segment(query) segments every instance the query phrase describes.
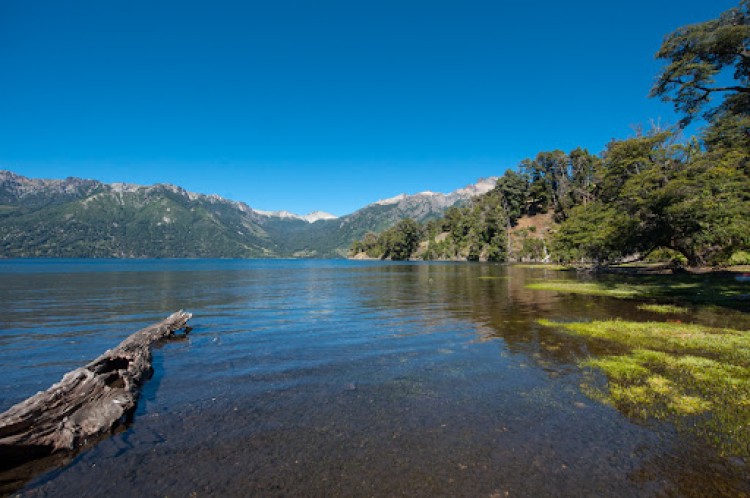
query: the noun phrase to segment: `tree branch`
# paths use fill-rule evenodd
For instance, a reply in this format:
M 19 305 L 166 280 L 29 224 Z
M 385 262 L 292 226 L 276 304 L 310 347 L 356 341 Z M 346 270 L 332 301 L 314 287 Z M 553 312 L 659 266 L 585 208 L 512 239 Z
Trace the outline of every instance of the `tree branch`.
M 735 86 L 723 87 L 711 88 L 699 86 L 696 85 L 695 88 L 696 88 L 707 93 L 718 92 L 726 92 L 731 91 L 743 93 L 750 93 L 750 87 Z
M 712 88 L 694 84 L 691 86 L 696 89 L 700 90 L 708 94 L 715 92 L 728 92 L 732 91 L 742 93 L 750 93 L 750 87 L 738 86 L 729 86 Z M 691 84 L 680 79 L 665 79 L 663 84 L 673 84 L 682 87 Z

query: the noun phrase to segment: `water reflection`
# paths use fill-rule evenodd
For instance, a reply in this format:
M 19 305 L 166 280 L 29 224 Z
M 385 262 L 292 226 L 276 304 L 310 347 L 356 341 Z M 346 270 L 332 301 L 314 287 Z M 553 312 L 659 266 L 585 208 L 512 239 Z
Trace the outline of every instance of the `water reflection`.
M 211 494 L 218 495 L 433 495 L 609 496 L 673 494 L 692 495 L 740 492 L 748 468 L 716 458 L 711 450 L 679 437 L 668 425 L 632 423 L 610 408 L 596 404 L 581 394 L 578 361 L 607 349 L 538 325 L 536 320 L 654 319 L 631 302 L 528 290 L 525 284 L 543 278 L 580 278 L 574 274 L 487 264 L 381 264 L 342 262 L 248 262 L 200 261 L 102 263 L 89 272 L 85 262 L 0 270 L 0 369 L 0 410 L 55 381 L 65 371 L 95 356 L 137 328 L 182 307 L 195 313 L 191 341 L 167 346 L 155 353 L 156 376 L 146 386 L 134 425 L 81 455 L 63 471 L 40 477 L 24 490 L 31 495 L 109 494 L 114 496 Z M 747 316 L 698 306 L 684 319 L 710 324 L 747 323 Z M 699 473 L 706 465 L 717 470 L 711 478 Z

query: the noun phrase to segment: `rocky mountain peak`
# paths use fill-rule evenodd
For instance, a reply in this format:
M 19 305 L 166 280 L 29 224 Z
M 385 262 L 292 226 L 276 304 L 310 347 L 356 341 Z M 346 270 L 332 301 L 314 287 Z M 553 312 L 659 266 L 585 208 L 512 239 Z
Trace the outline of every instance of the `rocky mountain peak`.
M 314 223 L 315 221 L 336 219 L 338 217 L 332 214 L 322 211 L 314 211 L 310 213 L 301 217 L 301 218 L 310 223 Z

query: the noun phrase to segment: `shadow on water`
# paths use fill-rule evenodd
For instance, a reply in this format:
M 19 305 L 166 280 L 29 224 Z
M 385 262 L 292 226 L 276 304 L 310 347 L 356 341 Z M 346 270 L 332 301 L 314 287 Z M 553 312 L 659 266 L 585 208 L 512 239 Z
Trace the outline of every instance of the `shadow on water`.
M 25 376 L 52 377 L 51 369 L 23 359 L 33 351 L 56 368 L 78 359 L 67 341 L 88 345 L 87 359 L 97 355 L 114 334 L 96 323 L 102 315 L 119 327 L 184 306 L 195 314 L 191 340 L 156 351 L 154 377 L 144 388 L 134 424 L 82 453 L 62 469 L 33 480 L 21 492 L 30 496 L 63 495 L 327 495 L 578 496 L 735 495 L 747 492 L 748 468 L 745 460 L 720 458 L 708 445 L 686 438 L 665 422 L 628 420 L 612 408 L 592 401 L 581 392 L 581 359 L 614 352 L 611 345 L 583 340 L 539 325 L 537 320 L 582 321 L 617 318 L 639 321 L 665 318 L 637 308 L 639 301 L 531 290 L 525 285 L 541 279 L 579 279 L 575 273 L 484 264 L 400 264 L 279 262 L 272 264 L 198 262 L 199 269 L 158 267 L 142 273 L 117 271 L 117 265 L 100 275 L 81 274 L 61 283 L 55 275 L 43 274 L 23 285 L 0 277 L 2 301 L 11 312 L 4 320 L 0 340 L 13 347 L 0 353 L 3 369 L 25 364 Z M 695 304 L 680 320 L 750 329 L 747 314 Z M 34 387 L 19 376 L 0 384 L 0 401 L 24 398 Z M 52 323 L 39 337 L 32 323 Z M 78 311 L 61 312 L 66 303 L 78 303 Z M 102 295 L 117 295 L 113 300 L 96 301 Z
M 8 495 L 19 489 L 36 476 L 52 469 L 62 469 L 51 472 L 47 479 L 52 479 L 81 454 L 90 448 L 115 435 L 124 433 L 123 440 L 127 441 L 127 434 L 135 416 L 145 413 L 145 406 L 153 397 L 153 393 L 157 391 L 162 378 L 163 357 L 158 354 L 158 349 L 165 346 L 188 342 L 188 335 L 179 335 L 166 340 L 161 340 L 154 345 L 155 358 L 152 365 L 153 373 L 146 382 L 147 389 L 142 389 L 136 408 L 136 413 L 130 413 L 109 431 L 92 439 L 87 440 L 78 448 L 73 451 L 65 451 L 50 453 L 48 449 L 43 447 L 9 448 L 0 448 L 6 461 L 0 461 L 0 496 Z
M 744 330 L 750 329 L 750 318 L 745 301 L 750 286 L 728 274 L 632 277 L 581 275 L 544 270 L 532 272 L 520 268 L 477 265 L 467 268 L 445 267 L 412 267 L 410 299 L 400 300 L 402 306 L 425 300 L 413 297 L 416 291 L 450 304 L 443 309 L 482 325 L 476 331 L 481 340 L 501 339 L 509 353 L 521 353 L 553 379 L 569 374 L 580 375 L 579 363 L 585 359 L 623 353 L 622 346 L 609 342 L 584 339 L 539 326 L 539 318 L 553 316 L 555 320 L 566 322 L 618 319 L 633 321 L 673 321 Z M 673 490 L 681 495 L 692 496 L 750 494 L 750 448 L 738 457 L 724 457 L 713 447 L 706 445 L 707 441 L 694 440 L 689 434 L 680 434 L 669 450 L 644 460 L 642 466 L 632 472 L 631 477 L 638 482 L 653 481 L 669 481 Z M 607 297 L 574 295 L 529 290 L 525 284 L 547 278 L 592 281 L 614 288 L 622 284 L 646 286 L 650 293 L 642 298 L 623 300 Z M 642 309 L 642 302 L 651 302 L 655 296 L 661 301 L 682 303 L 690 306 L 677 313 L 650 313 Z M 672 428 L 654 419 L 645 421 L 639 419 L 632 422 L 658 431 L 669 432 Z M 377 307 L 390 304 L 380 299 L 369 304 Z M 393 268 L 394 273 L 410 272 L 403 268 Z

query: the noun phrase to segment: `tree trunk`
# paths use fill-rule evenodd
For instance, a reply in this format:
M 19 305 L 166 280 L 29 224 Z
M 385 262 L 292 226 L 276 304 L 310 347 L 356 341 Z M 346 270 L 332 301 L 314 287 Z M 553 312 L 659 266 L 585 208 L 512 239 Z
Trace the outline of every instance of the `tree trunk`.
M 56 452 L 74 450 L 130 418 L 135 410 L 141 386 L 153 373 L 151 347 L 153 343 L 174 336 L 175 331 L 184 329 L 186 334 L 191 330 L 186 324 L 192 315 L 181 310 L 161 321 L 131 335 L 115 348 L 106 352 L 88 364 L 65 374 L 60 382 L 16 405 L 0 415 L 0 470 L 13 468 L 30 460 L 41 458 Z

